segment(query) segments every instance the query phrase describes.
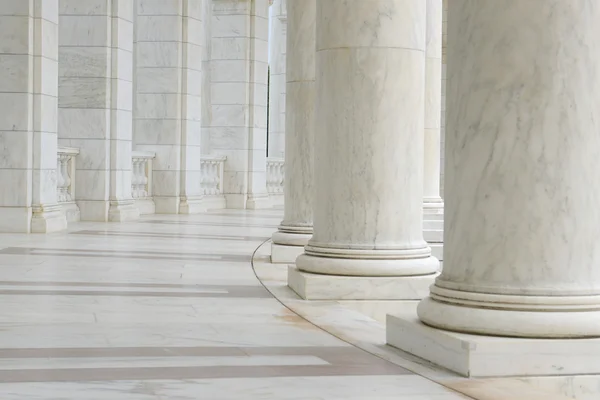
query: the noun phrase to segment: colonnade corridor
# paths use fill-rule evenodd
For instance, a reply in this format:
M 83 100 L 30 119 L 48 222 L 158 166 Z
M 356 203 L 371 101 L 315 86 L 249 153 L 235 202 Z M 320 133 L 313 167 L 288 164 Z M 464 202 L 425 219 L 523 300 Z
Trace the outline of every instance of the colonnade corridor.
M 295 314 L 275 299 L 256 278 L 251 264 L 252 254 L 271 234 L 281 219 L 281 210 L 271 209 L 259 211 L 223 210 L 196 216 L 147 216 L 136 222 L 120 224 L 74 223 L 67 232 L 45 235 L 1 234 L 0 265 L 0 400 L 44 399 L 111 400 L 281 399 L 310 400 L 356 399 L 455 400 L 463 397 L 406 369 L 367 353 L 323 331 Z

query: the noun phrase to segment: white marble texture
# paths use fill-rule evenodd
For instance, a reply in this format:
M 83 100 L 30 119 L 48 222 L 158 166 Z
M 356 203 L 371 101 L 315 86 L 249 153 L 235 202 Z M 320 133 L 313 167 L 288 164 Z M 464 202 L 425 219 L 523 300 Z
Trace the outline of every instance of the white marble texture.
M 350 276 L 339 276 L 334 279 L 327 275 L 308 273 L 299 270 L 294 266 L 289 266 L 287 283 L 289 287 L 303 299 L 308 300 L 419 300 L 428 295 L 428 290 L 435 278 L 435 274 L 405 277 L 389 276 L 364 277 Z
M 254 275 L 250 257 L 281 216 L 279 211 L 242 212 L 228 209 L 217 214 L 150 216 L 129 224 L 79 223 L 71 227 L 69 233 L 43 236 L 5 234 L 0 236 L 3 246 L 42 248 L 47 254 L 0 254 L 0 299 L 3 305 L 0 311 L 0 392 L 3 400 L 74 398 L 92 400 L 192 400 L 276 399 L 299 400 L 393 400 L 460 400 L 464 397 L 440 385 L 367 354 L 305 321 L 268 294 Z M 256 293 L 260 297 L 222 296 L 240 289 Z M 204 260 L 178 260 L 183 254 L 215 256 Z M 219 256 L 245 256 L 245 260 L 232 262 L 219 260 Z M 139 259 L 134 257 L 160 251 L 162 258 Z M 378 374 L 377 367 L 396 371 Z M 82 256 L 93 249 L 96 256 Z M 342 354 L 336 360 L 327 354 Z
M 57 0 L 50 0 L 43 3 L 24 2 L 20 7 L 4 3 L 0 4 L 0 88 L 0 177 L 3 189 L 0 193 L 0 232 L 52 232 L 66 229 L 67 221 L 57 202 L 57 109 L 58 21 Z
M 270 11 L 270 31 L 269 54 L 269 104 L 268 149 L 268 157 L 284 158 L 285 150 L 285 132 L 286 124 L 285 120 L 286 100 L 286 70 L 287 48 L 287 4 L 288 0 L 275 0 L 271 6 Z
M 287 52 L 289 61 L 287 71 L 286 138 L 286 160 L 284 194 L 284 218 L 277 232 L 273 234 L 272 262 L 294 262 L 312 235 L 312 227 L 314 192 L 313 163 L 315 124 L 315 62 L 316 6 L 315 0 L 287 0 L 288 17 Z M 288 247 L 301 247 L 299 250 L 288 249 Z M 277 246 L 284 246 L 280 250 Z
M 271 206 L 266 187 L 267 108 L 268 52 L 268 0 L 245 1 L 229 0 L 213 0 L 211 64 L 211 111 L 210 146 L 212 153 L 226 156 L 224 190 L 228 208 L 267 208 Z M 213 96 L 219 94 L 219 100 Z
M 600 198 L 600 186 L 596 186 L 585 172 L 600 169 L 600 138 L 595 134 L 600 118 L 600 98 L 594 94 L 600 89 L 600 78 L 596 72 L 599 62 L 600 4 L 582 0 L 567 2 L 538 0 L 526 2 L 511 1 L 505 4 L 459 0 L 452 4 L 449 13 L 448 40 L 452 49 L 448 62 L 448 96 L 454 100 L 448 104 L 445 245 L 444 270 L 431 290 L 431 296 L 419 305 L 419 316 L 423 322 L 440 328 L 486 334 L 532 337 L 565 337 L 600 336 L 600 270 L 596 267 L 600 260 L 600 213 L 596 206 Z M 547 32 L 541 36 L 531 32 Z
M 59 66 L 58 73 L 59 85 L 58 138 L 61 146 L 78 148 L 76 184 L 77 188 L 76 198 L 82 220 L 103 221 L 127 221 L 139 218 L 139 212 L 131 196 L 131 167 L 133 96 L 132 92 L 133 10 L 131 1 L 93 0 L 60 0 L 59 49 Z
M 205 79 L 203 75 L 204 13 L 206 9 L 202 1 L 157 2 L 152 0 L 138 0 L 136 22 L 136 106 L 134 140 L 136 150 L 155 152 L 153 184 L 156 212 L 170 214 L 193 214 L 206 210 L 202 202 L 200 157 L 202 153 L 202 92 L 209 89 L 203 85 Z
M 443 213 L 443 201 L 440 195 L 441 132 L 442 58 L 442 17 L 443 7 L 442 0 L 426 0 L 426 50 L 425 73 L 425 90 L 424 155 L 424 178 L 423 203 L 424 213 Z
M 600 374 L 600 338 L 578 340 L 552 339 L 511 338 L 465 334 L 432 328 L 420 322 L 414 313 L 388 315 L 387 324 L 387 343 L 400 349 L 467 377 L 544 376 L 561 375 Z
M 438 260 L 431 256 L 431 250 L 423 238 L 422 220 L 425 44 L 425 2 L 418 0 L 389 0 L 374 2 L 358 2 L 346 0 L 331 0 L 317 3 L 317 17 L 315 174 L 316 196 L 314 215 L 314 234 L 296 264 L 301 271 L 330 275 L 375 276 L 403 276 L 435 274 L 439 265 Z M 402 149 L 402 157 L 398 156 L 398 149 Z

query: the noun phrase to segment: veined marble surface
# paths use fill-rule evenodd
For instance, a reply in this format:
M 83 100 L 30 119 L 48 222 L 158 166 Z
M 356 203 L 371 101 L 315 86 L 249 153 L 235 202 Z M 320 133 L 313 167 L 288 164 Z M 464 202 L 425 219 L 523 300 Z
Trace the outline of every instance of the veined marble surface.
M 442 328 L 474 333 L 538 338 L 547 337 L 600 336 L 600 243 L 597 239 L 600 235 L 600 188 L 588 176 L 600 168 L 600 137 L 594 133 L 600 126 L 600 77 L 597 72 L 600 61 L 600 3 L 584 0 L 565 1 L 556 0 L 508 1 L 504 2 L 455 0 L 449 9 L 448 28 L 448 99 L 446 150 L 446 180 L 444 242 L 444 269 L 431 292 L 433 301 L 422 302 L 418 315 L 425 323 Z
M 280 245 L 305 246 L 310 238 L 312 233 L 314 194 L 314 173 L 313 169 L 315 130 L 315 62 L 316 6 L 315 0 L 288 0 L 288 16 L 287 51 L 289 62 L 287 67 L 286 136 L 286 158 L 284 194 L 284 218 L 278 231 L 273 236 L 273 242 Z
M 397 276 L 433 274 L 440 266 L 423 237 L 423 156 L 426 11 L 426 2 L 419 0 L 356 1 L 350 0 L 317 1 L 315 143 L 314 167 L 315 173 L 314 234 L 296 264 L 301 271 L 333 275 L 374 276 Z
M 281 210 L 242 211 L 223 210 L 207 214 L 182 216 L 145 216 L 138 222 L 126 224 L 74 223 L 67 233 L 44 236 L 0 234 L 0 391 L 3 400 L 39 399 L 128 400 L 234 400 L 384 400 L 460 400 L 462 396 L 393 364 L 370 355 L 321 330 L 292 312 L 272 297 L 256 278 L 251 265 L 252 254 L 268 237 L 281 218 Z

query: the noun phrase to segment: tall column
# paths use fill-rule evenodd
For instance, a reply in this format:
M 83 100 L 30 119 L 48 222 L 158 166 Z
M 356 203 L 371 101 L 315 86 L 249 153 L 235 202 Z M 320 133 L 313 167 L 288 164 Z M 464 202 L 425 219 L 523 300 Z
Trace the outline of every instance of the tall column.
M 440 194 L 441 136 L 440 138 L 441 126 L 442 44 L 442 0 L 427 0 L 426 33 L 425 96 L 425 107 L 424 190 L 423 207 L 426 219 L 428 214 L 438 214 L 443 212 L 443 202 Z
M 0 184 L 0 232 L 51 232 L 63 230 L 67 227 L 66 218 L 57 203 L 57 115 L 58 13 L 58 0 L 37 1 L 3 2 L 0 7 Z
M 156 152 L 156 157 L 153 166 L 153 190 L 157 213 L 174 214 L 180 213 L 189 214 L 205 211 L 202 202 L 200 173 L 202 96 L 202 52 L 203 34 L 202 23 L 203 3 L 199 0 L 181 0 L 168 2 L 151 0 L 138 0 L 137 19 L 136 67 L 137 77 L 136 87 L 135 146 L 137 150 Z
M 279 158 L 283 158 L 285 153 L 285 132 L 286 84 L 287 32 L 288 28 L 287 24 L 287 0 L 274 0 L 271 9 L 271 13 L 270 22 L 271 28 L 269 48 L 270 55 L 269 60 L 270 72 L 269 89 L 269 98 L 268 153 L 269 157 Z
M 287 82 L 286 139 L 286 160 L 284 198 L 284 218 L 277 232 L 273 234 L 272 262 L 277 263 L 281 262 L 292 263 L 302 252 L 312 235 L 313 202 L 314 198 L 313 185 L 313 166 L 315 86 L 315 70 L 316 0 L 288 0 L 288 27 L 287 42 L 289 61 L 286 78 Z
M 297 270 L 290 270 L 289 283 L 294 289 L 301 292 L 311 285 L 311 280 L 320 279 L 325 275 L 334 283 L 326 295 L 331 296 L 344 288 L 336 283 L 337 278 L 354 277 L 351 286 L 354 298 L 419 298 L 438 270 L 439 263 L 424 240 L 422 230 L 425 37 L 425 2 L 418 0 L 377 0 L 360 2 L 349 0 L 322 0 L 317 2 L 316 104 L 315 171 L 316 198 L 314 212 L 314 235 L 297 261 Z M 421 284 L 409 294 L 403 289 Z M 298 284 L 301 276 L 305 282 Z
M 600 89 L 600 24 L 600 3 L 582 0 L 480 1 L 455 0 L 449 8 L 448 98 L 447 152 L 445 269 L 431 289 L 431 295 L 419 305 L 418 314 L 424 323 L 444 329 L 483 334 L 545 338 L 600 336 L 600 211 L 600 187 L 593 179 L 600 167 L 600 97 L 596 96 Z
M 131 196 L 132 106 L 132 91 L 133 9 L 131 0 L 60 0 L 59 125 L 59 141 L 61 145 L 79 148 L 81 153 L 76 157 L 77 167 L 76 183 L 77 189 L 77 203 L 80 209 L 82 220 L 107 221 L 123 221 L 139 219 L 139 212 Z
M 268 14 L 269 0 L 213 0 L 211 80 L 212 104 L 211 148 L 214 153 L 227 157 L 224 170 L 224 190 L 228 208 L 267 208 L 272 206 L 266 189 L 267 109 L 268 50 Z

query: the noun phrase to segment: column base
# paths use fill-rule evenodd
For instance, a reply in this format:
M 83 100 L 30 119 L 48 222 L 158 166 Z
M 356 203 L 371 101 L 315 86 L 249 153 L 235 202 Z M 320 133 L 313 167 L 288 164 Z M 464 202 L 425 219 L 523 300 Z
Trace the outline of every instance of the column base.
M 450 289 L 438 286 L 439 281 L 430 288 L 430 295 L 420 303 L 417 309 L 419 318 L 423 323 L 441 329 L 474 334 L 530 338 L 546 338 L 550 339 L 569 338 L 600 337 L 600 296 L 557 296 L 521 295 L 502 295 Z
M 427 275 L 439 272 L 439 262 L 436 258 L 431 256 L 431 251 L 429 247 L 406 250 L 364 250 L 315 247 L 309 243 L 305 248 L 306 253 L 297 258 L 296 265 L 300 270 L 311 273 L 339 276 L 348 276 L 371 277 L 386 276 L 393 277 Z
M 49 206 L 44 206 L 37 209 L 37 207 L 33 208 L 33 212 L 31 220 L 31 233 L 50 233 L 63 231 L 67 229 L 67 220 L 61 206 L 57 204 Z
M 444 203 L 440 196 L 433 198 L 425 198 L 423 204 L 423 213 L 426 215 L 430 215 L 443 214 L 444 208 Z
M 295 263 L 298 256 L 304 253 L 304 246 L 293 246 L 283 245 L 272 243 L 271 248 L 271 263 L 276 264 L 291 264 Z
M 557 375 L 600 374 L 600 339 L 527 339 L 472 335 L 441 330 L 424 325 L 413 311 L 398 315 L 387 315 L 387 344 L 467 377 L 545 376 Z M 467 313 L 467 318 L 474 318 Z
M 284 225 L 283 224 L 278 228 L 279 230 L 272 235 L 272 239 L 273 243 L 271 247 L 271 262 L 275 264 L 279 263 L 292 264 L 296 262 L 297 257 L 304 253 L 304 248 L 312 236 L 312 226 L 296 226 Z
M 428 295 L 429 287 L 434 281 L 438 273 L 427 275 L 397 277 L 387 276 L 377 277 L 355 276 L 339 276 L 315 274 L 304 272 L 293 266 L 288 266 L 288 286 L 302 298 L 306 300 L 419 300 Z
M 246 204 L 246 209 L 264 209 L 271 208 L 273 205 L 267 193 L 263 195 L 249 195 Z
M 135 206 L 135 202 L 132 200 L 111 200 L 108 215 L 108 220 L 111 222 L 123 222 L 139 220 L 140 216 L 139 209 Z
M 179 210 L 179 214 L 183 214 L 190 215 L 203 213 L 207 211 L 207 209 L 202 201 L 202 197 L 181 197 L 180 200 Z

